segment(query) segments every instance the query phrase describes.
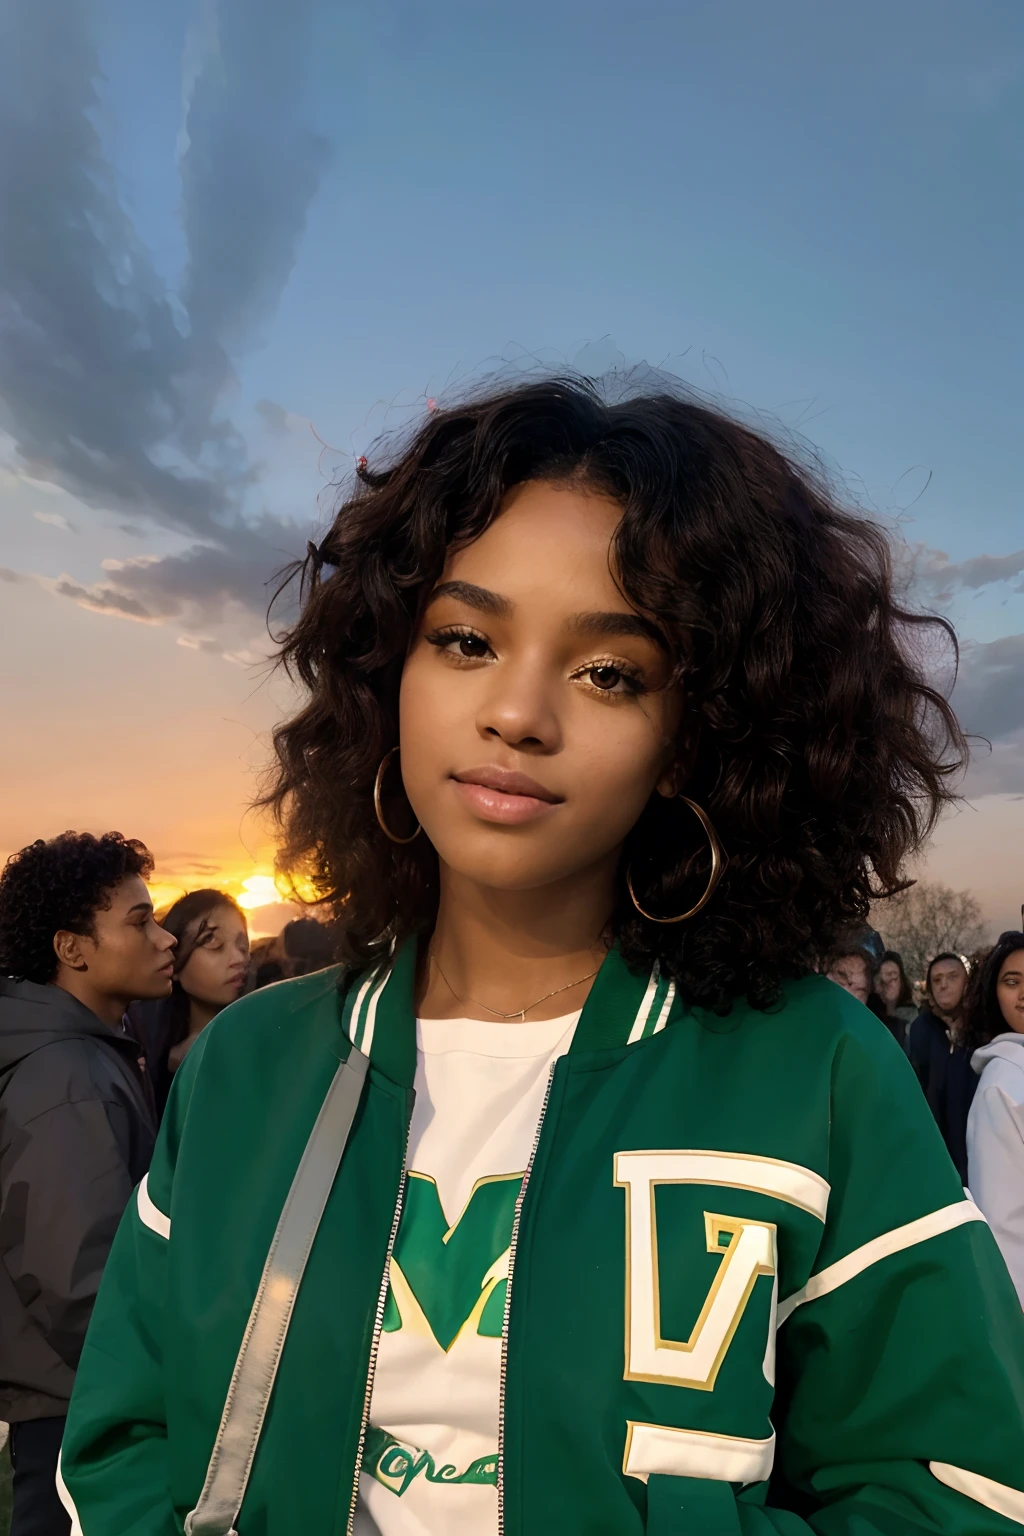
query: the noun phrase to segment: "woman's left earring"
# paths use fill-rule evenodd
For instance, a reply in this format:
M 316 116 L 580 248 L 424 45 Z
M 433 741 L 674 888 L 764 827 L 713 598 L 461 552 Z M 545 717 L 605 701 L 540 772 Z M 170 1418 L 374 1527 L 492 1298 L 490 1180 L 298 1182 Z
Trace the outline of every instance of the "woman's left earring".
M 375 780 L 373 795 L 375 813 L 379 825 L 387 838 L 394 843 L 402 845 L 412 843 L 422 830 L 421 825 L 417 822 L 415 830 L 411 835 L 403 837 L 395 835 L 388 827 L 382 810 L 382 789 L 385 773 L 390 760 L 401 749 L 397 746 L 387 751 L 378 768 Z

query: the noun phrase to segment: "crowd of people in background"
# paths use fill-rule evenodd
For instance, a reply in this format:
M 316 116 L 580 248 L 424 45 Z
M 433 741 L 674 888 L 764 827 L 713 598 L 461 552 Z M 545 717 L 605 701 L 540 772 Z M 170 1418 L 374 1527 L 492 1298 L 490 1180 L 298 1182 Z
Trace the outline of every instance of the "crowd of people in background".
M 0 880 L 0 1387 L 0 1419 L 10 1422 L 15 1479 L 15 1531 L 67 1531 L 67 1520 L 54 1491 L 56 1460 L 76 1366 L 104 1263 L 129 1194 L 145 1173 L 176 1070 L 216 1015 L 248 990 L 325 967 L 333 960 L 331 931 L 312 917 L 293 920 L 278 936 L 251 944 L 245 914 L 229 894 L 212 888 L 189 892 L 162 913 L 155 913 L 146 886 L 153 862 L 143 844 L 118 835 L 71 834 L 34 843 L 9 861 Z M 987 953 L 968 958 L 949 951 L 932 957 L 922 978 L 908 976 L 902 960 L 868 928 L 822 960 L 822 970 L 876 1014 L 910 1061 L 955 1166 L 995 1233 L 1024 1302 L 1024 932 L 1005 932 Z
M 991 1226 L 1024 1304 L 1024 931 L 1005 931 L 990 949 L 968 957 L 947 950 L 932 957 L 917 987 L 907 975 L 900 954 L 883 950 L 878 936 L 868 929 L 830 956 L 824 966 L 829 978 L 859 998 L 885 1023 L 911 1063 L 956 1170 Z

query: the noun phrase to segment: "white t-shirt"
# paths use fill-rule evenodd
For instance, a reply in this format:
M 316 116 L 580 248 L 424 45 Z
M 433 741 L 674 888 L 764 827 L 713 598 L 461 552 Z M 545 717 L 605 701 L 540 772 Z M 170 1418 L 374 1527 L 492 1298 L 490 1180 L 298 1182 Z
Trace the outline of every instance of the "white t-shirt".
M 497 1463 L 501 1340 L 514 1209 L 536 1134 L 553 1061 L 569 1048 L 579 1013 L 537 1023 L 492 1023 L 468 1019 L 417 1021 L 416 1099 L 411 1123 L 405 1203 L 391 1264 L 391 1284 L 379 1344 L 355 1525 L 356 1536 L 493 1536 L 497 1528 Z

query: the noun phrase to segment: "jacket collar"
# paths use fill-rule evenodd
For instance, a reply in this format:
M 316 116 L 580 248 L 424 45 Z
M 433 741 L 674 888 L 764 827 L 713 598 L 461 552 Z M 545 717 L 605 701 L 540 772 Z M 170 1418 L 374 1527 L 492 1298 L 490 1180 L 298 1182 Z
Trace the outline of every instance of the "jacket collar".
M 374 970 L 352 978 L 343 1001 L 342 1024 L 350 1040 L 389 1078 L 407 1088 L 413 1085 L 416 1062 L 416 1041 L 414 995 L 417 951 L 416 941 L 411 939 Z M 657 962 L 649 973 L 629 969 L 616 946 L 605 957 L 586 1001 L 570 1047 L 570 1055 L 620 1048 L 663 1030 L 670 1019 L 681 1012 L 675 983 L 661 975 Z

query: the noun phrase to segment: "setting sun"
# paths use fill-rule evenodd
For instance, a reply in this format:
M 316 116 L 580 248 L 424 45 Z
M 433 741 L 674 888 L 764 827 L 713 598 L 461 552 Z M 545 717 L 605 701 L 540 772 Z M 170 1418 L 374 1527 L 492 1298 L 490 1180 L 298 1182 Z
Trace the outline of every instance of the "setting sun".
M 246 910 L 251 910 L 281 902 L 285 899 L 279 891 L 274 877 L 270 875 L 258 874 L 245 878 L 241 883 L 241 891 L 236 898 L 239 906 Z

